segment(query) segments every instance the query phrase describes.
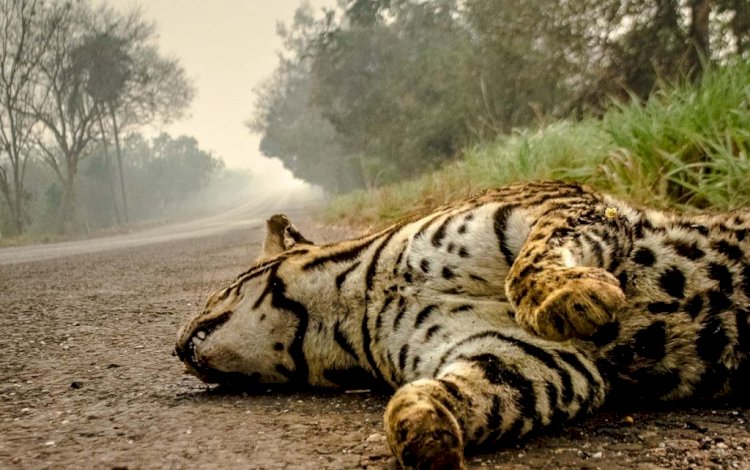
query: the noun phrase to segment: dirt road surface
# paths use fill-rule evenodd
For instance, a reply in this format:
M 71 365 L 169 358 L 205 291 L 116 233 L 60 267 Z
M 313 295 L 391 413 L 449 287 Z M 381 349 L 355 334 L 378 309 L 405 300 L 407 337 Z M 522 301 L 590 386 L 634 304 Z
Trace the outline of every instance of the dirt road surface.
M 383 437 L 381 416 L 387 397 L 378 393 L 282 393 L 263 390 L 251 394 L 210 389 L 184 373 L 172 353 L 177 328 L 211 288 L 230 280 L 250 263 L 261 245 L 263 216 L 286 205 L 298 206 L 294 213 L 306 214 L 294 200 L 271 198 L 211 219 L 119 237 L 63 244 L 0 250 L 0 468 L 213 468 L 304 469 L 396 468 Z M 693 408 L 642 411 L 610 410 L 495 453 L 471 457 L 471 468 L 562 469 L 750 468 L 750 409 L 720 406 L 704 410 Z M 344 237 L 344 231 L 314 226 L 306 231 L 317 241 Z

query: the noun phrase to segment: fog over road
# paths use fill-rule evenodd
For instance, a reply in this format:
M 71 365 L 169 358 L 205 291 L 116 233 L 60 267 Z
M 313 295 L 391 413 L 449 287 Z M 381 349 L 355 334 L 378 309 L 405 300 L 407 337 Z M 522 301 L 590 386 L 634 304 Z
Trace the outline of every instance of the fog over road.
M 24 262 L 46 260 L 67 256 L 127 248 L 159 243 L 197 238 L 220 234 L 231 230 L 263 227 L 266 218 L 274 212 L 294 212 L 320 201 L 320 195 L 306 188 L 298 189 L 280 189 L 269 194 L 266 190 L 262 196 L 241 204 L 234 208 L 216 215 L 190 221 L 157 227 L 126 234 L 65 242 L 24 246 L 0 249 L 0 265 L 4 265 Z

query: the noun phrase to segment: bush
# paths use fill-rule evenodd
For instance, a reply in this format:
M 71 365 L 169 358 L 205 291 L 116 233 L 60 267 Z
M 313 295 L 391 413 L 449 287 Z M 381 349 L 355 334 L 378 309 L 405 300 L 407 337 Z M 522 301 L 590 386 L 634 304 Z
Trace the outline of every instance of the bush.
M 541 179 L 558 179 L 588 183 L 606 191 L 652 206 L 725 210 L 750 205 L 750 63 L 739 63 L 706 72 L 700 84 L 695 86 L 683 83 L 664 86 L 644 103 L 633 98 L 629 103 L 613 103 L 610 110 L 599 120 L 588 118 L 578 122 L 560 121 L 536 130 L 525 130 L 467 149 L 462 160 L 447 165 L 438 171 L 417 179 L 367 192 L 361 191 L 334 199 L 329 206 L 329 217 L 361 225 L 393 220 L 415 210 L 426 210 L 476 191 L 513 182 Z

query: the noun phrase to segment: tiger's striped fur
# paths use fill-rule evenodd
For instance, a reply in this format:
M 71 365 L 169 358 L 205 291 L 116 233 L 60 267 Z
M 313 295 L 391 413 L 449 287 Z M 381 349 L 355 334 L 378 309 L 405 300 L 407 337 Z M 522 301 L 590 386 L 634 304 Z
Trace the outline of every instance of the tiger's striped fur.
M 191 373 L 208 382 L 284 383 L 361 388 L 370 382 L 384 383 L 396 390 L 384 414 L 388 442 L 401 466 L 424 468 L 460 468 L 464 463 L 464 450 L 522 437 L 532 431 L 594 410 L 615 394 L 630 400 L 664 400 L 721 396 L 744 387 L 750 334 L 750 213 L 679 215 L 639 208 L 577 184 L 544 182 L 512 185 L 445 206 L 429 214 L 408 219 L 377 233 L 331 245 L 311 245 L 282 215 L 271 219 L 264 257 L 232 283 L 209 298 L 204 311 L 192 318 L 179 333 L 177 351 Z

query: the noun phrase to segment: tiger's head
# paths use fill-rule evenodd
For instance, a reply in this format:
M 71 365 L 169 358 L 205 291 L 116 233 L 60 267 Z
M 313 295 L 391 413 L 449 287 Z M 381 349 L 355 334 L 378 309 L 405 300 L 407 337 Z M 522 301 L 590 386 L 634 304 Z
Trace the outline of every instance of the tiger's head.
M 285 215 L 276 215 L 267 220 L 267 231 L 262 254 L 254 264 L 226 287 L 211 294 L 202 310 L 191 317 L 178 333 L 176 354 L 185 365 L 187 372 L 208 383 L 230 383 L 251 386 L 255 384 L 307 384 L 317 386 L 332 386 L 325 376 L 330 370 L 349 370 L 357 365 L 346 355 L 326 345 L 334 342 L 329 326 L 345 308 L 338 304 L 332 292 L 327 292 L 336 284 L 326 273 L 304 268 L 324 247 L 312 244 L 294 227 Z

